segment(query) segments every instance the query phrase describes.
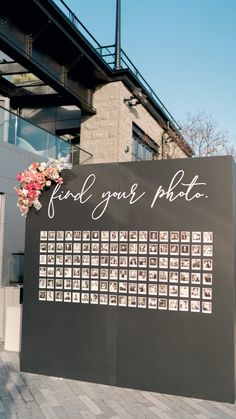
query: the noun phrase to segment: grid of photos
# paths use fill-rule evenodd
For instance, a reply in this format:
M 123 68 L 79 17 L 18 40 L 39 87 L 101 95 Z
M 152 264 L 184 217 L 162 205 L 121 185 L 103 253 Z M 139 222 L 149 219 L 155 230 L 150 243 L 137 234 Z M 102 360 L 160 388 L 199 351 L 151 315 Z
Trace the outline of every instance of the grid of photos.
M 61 230 L 55 231 L 41 230 L 40 234 L 39 263 L 39 301 L 106 305 L 147 309 L 191 312 L 212 314 L 213 258 L 213 232 L 205 231 L 149 231 L 145 230 L 137 231 L 93 231 L 85 230 L 65 231 Z

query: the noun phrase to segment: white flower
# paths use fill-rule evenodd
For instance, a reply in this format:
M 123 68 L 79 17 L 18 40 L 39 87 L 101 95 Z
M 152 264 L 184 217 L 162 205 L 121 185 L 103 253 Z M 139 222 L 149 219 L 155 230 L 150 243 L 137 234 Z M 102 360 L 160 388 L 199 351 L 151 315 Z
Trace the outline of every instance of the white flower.
M 41 209 L 42 205 L 39 201 L 40 200 L 35 200 L 33 205 L 34 207 L 37 211 Z
M 51 186 L 51 181 L 49 180 L 47 181 L 46 182 L 46 186 L 49 187 Z
M 38 169 L 42 172 L 44 171 L 47 166 L 48 165 L 44 162 L 42 162 L 39 167 Z

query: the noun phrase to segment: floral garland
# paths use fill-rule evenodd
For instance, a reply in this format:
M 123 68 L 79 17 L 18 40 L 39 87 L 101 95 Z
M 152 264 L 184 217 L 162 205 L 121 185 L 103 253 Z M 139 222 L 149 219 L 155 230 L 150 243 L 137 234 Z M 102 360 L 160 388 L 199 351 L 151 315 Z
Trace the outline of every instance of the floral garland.
M 58 159 L 52 159 L 51 157 L 47 163 L 43 162 L 41 163 L 35 162 L 31 164 L 28 168 L 21 173 L 18 173 L 16 177 L 20 184 L 20 188 L 14 188 L 18 197 L 17 205 L 19 208 L 22 216 L 27 216 L 29 211 L 32 206 L 38 211 L 43 206 L 39 201 L 40 196 L 42 191 L 48 189 L 52 183 L 58 184 L 56 183 L 62 184 L 63 180 L 61 176 L 61 171 L 65 169 L 71 169 L 72 165 L 69 161 L 69 156 L 63 157 L 59 154 Z

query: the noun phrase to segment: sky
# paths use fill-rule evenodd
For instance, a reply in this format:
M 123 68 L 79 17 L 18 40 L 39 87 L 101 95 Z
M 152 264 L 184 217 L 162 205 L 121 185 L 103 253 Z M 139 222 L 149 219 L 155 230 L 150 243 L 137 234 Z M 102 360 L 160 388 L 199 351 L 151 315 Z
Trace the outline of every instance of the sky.
M 228 131 L 231 143 L 236 146 L 236 0 L 121 0 L 121 41 L 123 49 L 153 89 L 169 111 L 180 124 L 185 119 L 187 112 L 194 113 L 203 111 L 217 122 L 219 128 Z M 116 0 L 65 0 L 66 3 L 98 41 L 102 45 L 114 44 L 115 36 L 115 26 Z

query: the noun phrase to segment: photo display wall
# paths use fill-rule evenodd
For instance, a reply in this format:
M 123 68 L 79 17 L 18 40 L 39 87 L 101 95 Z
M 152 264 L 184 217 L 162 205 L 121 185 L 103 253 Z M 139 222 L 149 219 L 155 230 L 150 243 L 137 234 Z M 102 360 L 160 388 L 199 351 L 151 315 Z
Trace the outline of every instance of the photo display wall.
M 63 173 L 63 184 L 54 186 L 41 195 L 42 208 L 38 212 L 31 210 L 26 221 L 25 272 L 21 359 L 22 371 L 185 396 L 231 402 L 235 401 L 235 242 L 235 165 L 231 157 L 203 158 L 77 166 Z

